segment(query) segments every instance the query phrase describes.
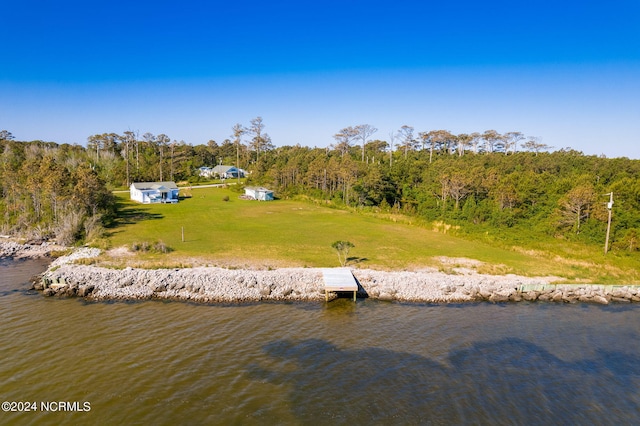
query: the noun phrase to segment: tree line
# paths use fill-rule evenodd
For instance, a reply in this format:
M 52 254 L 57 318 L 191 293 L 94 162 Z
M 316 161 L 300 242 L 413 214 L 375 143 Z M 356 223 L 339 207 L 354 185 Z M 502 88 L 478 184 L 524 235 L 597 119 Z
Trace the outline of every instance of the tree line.
M 603 244 L 607 219 L 607 192 L 615 193 L 614 236 L 616 247 L 634 251 L 639 248 L 640 212 L 640 161 L 623 158 L 610 159 L 586 155 L 566 148 L 555 152 L 517 151 L 466 151 L 463 155 L 447 146 L 434 151 L 430 148 L 386 151 L 386 141 L 373 140 L 364 144 L 365 160 L 362 162 L 362 147 L 352 146 L 347 150 L 311 148 L 298 146 L 280 147 L 262 157 L 250 179 L 277 189 L 281 197 L 302 195 L 360 209 L 417 216 L 429 221 L 439 221 L 462 226 L 466 229 L 522 229 L 533 234 L 542 233 L 560 238 L 581 240 L 593 243 Z
M 60 244 L 69 245 L 83 239 L 90 241 L 102 238 L 104 234 L 104 225 L 113 217 L 115 210 L 113 197 L 95 167 L 88 159 L 86 149 L 76 145 L 59 145 L 55 143 L 37 142 L 25 143 L 15 142 L 3 135 L 6 139 L 0 140 L 1 153 L 0 162 L 0 188 L 2 192 L 0 203 L 0 214 L 2 218 L 1 234 L 17 234 L 37 240 L 54 239 Z
M 348 207 L 417 216 L 429 221 L 441 221 L 460 226 L 465 230 L 500 229 L 523 229 L 556 237 L 598 243 L 603 241 L 607 214 L 605 194 L 612 192 L 616 195 L 613 233 L 614 248 L 635 251 L 640 247 L 640 161 L 623 158 L 611 159 L 586 155 L 568 148 L 555 151 L 539 139 L 515 131 L 502 134 L 494 130 L 457 135 L 446 130 L 415 131 L 412 126 L 404 125 L 383 139 L 374 139 L 378 129 L 368 124 L 345 127 L 336 132 L 330 147 L 274 146 L 261 117 L 256 117 L 246 126 L 239 123 L 231 127 L 229 137 L 219 144 L 213 140 L 194 146 L 162 134 L 132 132 L 95 134 L 88 137 L 86 147 L 40 142 L 15 142 L 9 131 L 0 132 L 2 146 L 3 230 L 24 229 L 37 223 L 57 223 L 61 206 L 71 197 L 79 198 L 81 179 L 95 178 L 101 189 L 83 209 L 84 218 L 92 217 L 100 211 L 109 212 L 108 189 L 127 186 L 132 181 L 199 181 L 198 167 L 220 164 L 235 165 L 250 172 L 249 182 L 270 187 L 282 197 L 303 196 Z M 29 184 L 27 176 L 32 175 L 45 179 L 47 167 L 62 171 L 67 183 L 58 201 L 48 188 L 58 185 L 42 185 L 37 195 L 29 195 L 34 183 Z M 19 182 L 18 190 L 12 192 L 10 182 Z

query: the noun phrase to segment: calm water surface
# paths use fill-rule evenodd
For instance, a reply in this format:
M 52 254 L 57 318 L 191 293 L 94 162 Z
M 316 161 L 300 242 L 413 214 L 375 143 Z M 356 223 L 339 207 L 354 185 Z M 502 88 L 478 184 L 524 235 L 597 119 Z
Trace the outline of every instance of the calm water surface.
M 0 424 L 168 424 L 560 424 L 637 424 L 640 420 L 640 305 L 615 306 L 530 304 L 415 305 L 344 299 L 328 303 L 264 304 L 229 306 L 212 306 L 152 301 L 136 303 L 86 303 L 77 299 L 51 299 L 28 291 L 28 278 L 46 267 L 41 261 L 0 262 L 0 400 L 5 401 L 29 401 L 38 403 L 38 412 L 0 412 Z M 42 401 L 90 402 L 90 411 L 66 412 L 41 411 Z

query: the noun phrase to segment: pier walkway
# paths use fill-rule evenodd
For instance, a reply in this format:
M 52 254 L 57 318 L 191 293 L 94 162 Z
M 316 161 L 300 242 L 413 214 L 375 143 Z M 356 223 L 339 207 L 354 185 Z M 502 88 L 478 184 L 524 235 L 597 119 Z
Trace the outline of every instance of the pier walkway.
M 324 268 L 322 269 L 325 286 L 325 300 L 328 301 L 328 292 L 338 292 L 353 291 L 353 298 L 355 302 L 358 289 L 358 285 L 356 280 L 349 268 Z

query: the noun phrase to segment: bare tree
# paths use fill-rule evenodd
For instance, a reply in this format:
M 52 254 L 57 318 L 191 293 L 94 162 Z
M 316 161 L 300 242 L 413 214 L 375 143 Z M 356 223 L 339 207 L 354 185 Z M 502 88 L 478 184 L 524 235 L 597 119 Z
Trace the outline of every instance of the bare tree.
M 156 140 L 156 136 L 149 132 L 147 132 L 142 135 L 143 140 L 150 146 L 153 146 Z M 136 171 L 140 170 L 139 169 L 139 143 L 136 143 Z
M 415 147 L 415 142 L 413 134 L 414 130 L 413 126 L 406 125 L 402 125 L 398 133 L 402 140 L 402 146 L 404 149 L 404 155 L 406 159 L 409 150 L 413 150 Z
M 430 164 L 432 161 L 433 154 L 435 141 L 433 139 L 433 134 L 430 130 L 430 132 L 422 132 L 418 133 L 418 137 L 422 142 L 422 150 L 424 151 L 426 146 L 429 145 L 430 154 L 429 159 Z
M 485 150 L 490 153 L 495 152 L 498 145 L 502 140 L 502 136 L 498 132 L 494 130 L 487 130 L 482 134 L 482 138 L 485 143 Z
M 104 143 L 103 138 L 104 140 L 104 134 L 95 134 L 97 135 L 92 135 L 87 138 L 87 149 L 91 150 L 95 149 L 96 155 L 96 162 L 100 161 L 100 150 L 103 149 Z
M 455 200 L 455 208 L 456 212 L 459 209 L 460 201 L 466 197 L 470 191 L 469 183 L 470 184 L 469 178 L 463 174 L 458 172 L 454 172 L 446 177 L 447 181 L 447 185 L 448 195 Z
M 253 135 L 250 146 L 256 151 L 256 161 L 260 160 L 259 159 L 259 154 L 262 149 L 264 149 L 267 144 L 270 143 L 270 139 L 268 135 L 263 133 L 265 126 L 262 117 L 258 116 L 250 121 L 250 125 L 247 131 Z
M 514 154 L 517 152 L 519 142 L 525 139 L 525 136 L 520 132 L 508 132 L 504 134 L 505 146 L 505 154 L 508 154 L 510 148 Z
M 124 133 L 128 134 L 128 136 L 127 137 L 129 141 L 130 147 L 129 146 L 130 153 L 134 146 L 135 147 L 136 169 L 136 175 L 138 174 L 139 170 L 139 143 L 140 145 L 139 136 L 139 132 L 137 131 L 130 130 Z
M 357 133 L 357 138 L 362 141 L 362 160 L 364 163 L 365 155 L 365 146 L 368 139 L 379 130 L 375 126 L 367 124 L 356 125 L 355 129 Z
M 269 134 L 265 133 L 262 136 L 262 141 L 261 150 L 263 153 L 270 150 L 273 150 L 275 147 Z
M 236 123 L 232 128 L 232 136 L 234 143 L 236 147 L 236 163 L 238 183 L 240 182 L 240 176 L 239 157 L 240 147 L 242 140 L 242 136 L 247 133 L 247 129 L 239 123 Z
M 95 150 L 96 156 L 96 162 L 99 162 L 105 151 L 109 152 L 113 154 L 115 150 L 119 136 L 113 133 L 104 133 L 102 134 L 91 135 L 87 139 L 87 148 L 92 151 Z
M 159 152 L 160 156 L 159 167 L 160 182 L 164 181 L 163 167 L 164 157 L 164 151 L 167 146 L 171 140 L 170 137 L 165 134 L 161 134 L 157 136 L 156 141 L 158 145 Z
M 178 144 L 178 140 L 172 140 L 174 141 L 169 144 L 170 150 L 170 178 L 172 182 L 174 179 L 174 166 L 175 148 Z
M 391 131 L 389 134 L 389 143 L 390 167 L 394 166 L 393 165 L 393 151 L 395 144 L 395 140 L 398 135 L 395 131 Z
M 457 142 L 457 148 L 458 154 L 459 156 L 463 156 L 467 147 L 470 147 L 473 139 L 473 136 L 468 134 L 463 133 L 456 136 Z
M 594 189 L 591 185 L 579 185 L 570 190 L 560 202 L 561 204 L 561 216 L 560 223 L 563 225 L 570 225 L 576 233 L 580 232 L 581 222 L 589 217 L 591 207 L 594 202 L 596 197 Z
M 130 174 L 130 149 L 136 138 L 134 131 L 124 131 L 122 137 L 120 138 L 124 145 L 124 153 L 126 168 L 126 176 L 127 186 L 131 185 Z
M 482 140 L 482 136 L 479 132 L 474 132 L 470 134 L 471 141 L 470 139 L 470 144 L 473 148 L 474 155 L 479 153 L 479 145 Z
M 10 132 L 6 130 L 1 130 L 0 133 L 0 141 L 5 140 L 11 140 L 15 139 L 11 132 Z
M 541 138 L 533 136 L 530 136 L 528 140 L 523 145 L 524 148 L 535 152 L 537 156 L 540 151 L 543 151 L 548 150 L 554 148 L 541 142 Z
M 337 143 L 334 146 L 335 149 L 340 152 L 342 157 L 344 157 L 344 154 L 348 152 L 354 139 L 358 136 L 358 130 L 351 126 L 339 130 L 341 131 L 333 136 Z
M 456 151 L 456 144 L 458 140 L 457 139 L 456 135 L 452 134 L 450 131 L 446 130 L 441 130 L 441 136 L 443 140 L 444 147 L 449 155 L 453 155 Z
M 455 150 L 455 144 L 456 140 L 455 136 L 447 130 L 437 130 L 430 132 L 433 143 L 438 150 L 452 154 Z

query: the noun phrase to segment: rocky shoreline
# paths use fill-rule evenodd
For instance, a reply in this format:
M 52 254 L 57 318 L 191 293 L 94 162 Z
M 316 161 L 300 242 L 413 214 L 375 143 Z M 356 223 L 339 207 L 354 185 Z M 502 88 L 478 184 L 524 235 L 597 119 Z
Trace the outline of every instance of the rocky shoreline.
M 34 287 L 47 296 L 83 297 L 93 301 L 159 299 L 189 301 L 203 303 L 228 303 L 268 301 L 325 301 L 322 268 L 286 268 L 271 270 L 226 269 L 215 267 L 200 267 L 177 269 L 143 269 L 137 268 L 113 269 L 69 263 L 78 258 L 98 256 L 99 250 L 85 248 L 55 260 Z M 382 271 L 353 268 L 352 272 L 359 284 L 358 297 L 390 301 L 425 303 L 503 302 L 536 301 L 566 303 L 582 302 L 603 304 L 640 302 L 640 286 L 621 286 L 552 284 L 552 278 L 534 278 L 511 275 L 497 276 L 480 274 L 467 270 L 452 275 L 430 269 L 419 271 Z M 338 296 L 330 293 L 331 299 Z
M 22 244 L 4 237 L 7 240 L 0 242 L 0 258 L 28 259 L 48 257 L 54 251 L 66 250 L 69 247 L 63 247 L 56 244 L 46 242 L 30 243 Z
M 270 301 L 321 301 L 325 298 L 322 270 L 314 268 L 286 268 L 270 271 L 233 270 L 210 267 L 150 270 L 129 268 L 118 270 L 82 265 L 66 265 L 52 271 L 47 271 L 40 282 L 34 286 L 46 296 L 78 296 L 97 301 L 158 299 L 179 300 L 207 303 L 225 303 Z M 602 304 L 640 302 L 640 289 L 634 286 L 570 285 L 554 285 L 539 279 L 514 276 L 499 276 L 477 275 L 458 276 L 435 272 L 391 272 L 368 270 L 352 270 L 359 283 L 358 297 L 390 301 L 430 303 L 501 302 L 537 301 L 567 303 L 585 302 Z
M 228 269 L 215 267 L 200 267 L 176 269 L 146 269 L 136 268 L 114 269 L 72 263 L 78 259 L 96 257 L 101 251 L 93 248 L 80 248 L 53 261 L 34 287 L 46 296 L 79 297 L 95 301 L 160 299 L 190 301 L 202 303 L 228 303 L 268 301 L 325 301 L 322 268 L 285 268 L 273 270 Z M 422 303 L 507 302 L 534 301 L 564 303 L 595 303 L 600 304 L 640 302 L 640 286 L 623 286 L 580 284 L 553 284 L 554 277 L 527 277 L 512 275 L 491 275 L 479 274 L 470 269 L 460 268 L 450 273 L 443 273 L 431 268 L 418 271 L 383 271 L 353 268 L 352 272 L 359 284 L 358 297 L 389 301 Z M 50 252 L 62 248 L 54 245 L 23 245 L 13 242 L 0 242 L 0 257 L 31 258 L 47 256 Z M 339 295 L 329 293 L 331 299 Z

